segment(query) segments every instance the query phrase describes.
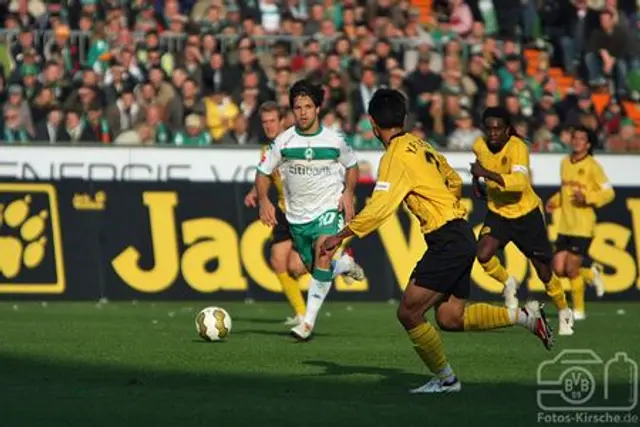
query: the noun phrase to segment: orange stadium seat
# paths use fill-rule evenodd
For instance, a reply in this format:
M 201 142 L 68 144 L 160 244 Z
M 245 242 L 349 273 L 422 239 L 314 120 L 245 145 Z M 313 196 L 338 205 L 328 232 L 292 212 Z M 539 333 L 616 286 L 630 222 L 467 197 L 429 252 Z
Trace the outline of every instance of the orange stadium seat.
M 592 93 L 592 101 L 596 112 L 599 116 L 601 114 L 609 103 L 611 96 L 609 93 L 606 92 L 602 93 Z

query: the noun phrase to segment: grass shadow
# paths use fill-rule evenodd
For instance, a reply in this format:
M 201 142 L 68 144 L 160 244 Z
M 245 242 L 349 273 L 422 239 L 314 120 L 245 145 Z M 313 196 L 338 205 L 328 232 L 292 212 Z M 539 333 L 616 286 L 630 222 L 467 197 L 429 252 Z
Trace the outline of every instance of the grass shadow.
M 292 358 L 291 364 L 301 363 L 316 374 L 306 375 L 270 374 L 267 361 L 255 362 L 264 367 L 263 372 L 242 374 L 226 372 L 215 365 L 215 358 L 207 366 L 202 359 L 202 372 L 171 371 L 109 365 L 103 362 L 85 363 L 39 359 L 0 353 L 0 398 L 3 403 L 2 427 L 52 427 L 65 426 L 118 427 L 196 425 L 322 426 L 368 426 L 423 425 L 427 420 L 440 427 L 458 426 L 470 424 L 500 426 L 539 426 L 535 384 L 501 382 L 483 383 L 463 381 L 463 392 L 449 395 L 408 395 L 407 390 L 424 382 L 424 377 L 397 369 L 362 365 L 343 365 L 326 361 L 310 360 L 299 362 Z

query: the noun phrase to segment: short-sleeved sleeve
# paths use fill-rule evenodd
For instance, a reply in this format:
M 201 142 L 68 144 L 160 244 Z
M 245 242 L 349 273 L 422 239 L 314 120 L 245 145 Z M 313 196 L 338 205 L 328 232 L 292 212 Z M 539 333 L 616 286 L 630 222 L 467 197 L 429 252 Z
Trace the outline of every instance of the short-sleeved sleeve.
M 263 151 L 263 153 L 259 163 L 257 167 L 258 171 L 266 175 L 271 175 L 276 168 L 280 165 L 282 161 L 282 157 L 279 145 L 276 140 L 275 142 L 271 143 L 267 149 Z
M 357 166 L 357 158 L 354 151 L 346 143 L 345 138 L 340 134 L 336 134 L 339 139 L 340 149 L 339 162 L 346 168 L 351 168 Z

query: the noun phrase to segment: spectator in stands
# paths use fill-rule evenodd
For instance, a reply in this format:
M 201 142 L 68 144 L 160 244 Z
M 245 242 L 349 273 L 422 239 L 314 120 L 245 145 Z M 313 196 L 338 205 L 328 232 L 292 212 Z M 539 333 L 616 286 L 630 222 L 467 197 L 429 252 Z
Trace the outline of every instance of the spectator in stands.
M 76 110 L 70 109 L 66 111 L 65 120 L 65 126 L 64 131 L 69 137 L 69 142 L 73 143 L 88 142 L 95 142 L 99 140 L 88 124 L 81 120 L 81 114 Z
M 3 141 L 7 143 L 24 143 L 31 140 L 31 136 L 26 128 L 21 121 L 20 112 L 19 108 L 11 104 L 3 106 Z
M 82 119 L 86 125 L 86 129 L 90 132 L 91 136 L 90 139 L 84 139 L 81 141 L 96 142 L 107 144 L 113 142 L 114 134 L 108 121 L 103 112 L 103 108 L 102 103 L 96 100 L 88 104 L 86 118 Z
M 126 130 L 120 133 L 114 141 L 114 145 L 146 145 L 154 143 L 152 127 L 146 123 L 138 123 L 135 127 Z
M 205 100 L 205 108 L 206 126 L 211 134 L 211 138 L 215 141 L 221 140 L 225 133 L 229 131 L 233 126 L 233 121 L 240 111 L 236 104 L 223 92 L 214 90 Z
M 163 114 L 162 107 L 157 104 L 150 104 L 146 109 L 144 122 L 148 124 L 151 128 L 152 134 L 153 132 L 155 142 L 161 144 L 168 144 L 172 142 L 172 136 L 170 129 L 163 120 Z
M 233 126 L 223 137 L 220 141 L 220 143 L 234 145 L 249 145 L 258 144 L 259 142 L 255 135 L 251 134 L 249 128 L 249 123 L 246 116 L 243 114 L 238 114 L 234 120 Z
M 19 128 L 25 130 L 29 136 L 34 134 L 34 125 L 28 100 L 25 99 L 23 87 L 14 83 L 8 89 L 8 98 L 3 108 L 5 109 L 14 109 L 17 111 Z M 10 114 L 13 118 L 13 113 Z M 17 127 L 13 126 L 14 130 Z
M 187 78 L 182 85 L 181 92 L 183 121 L 188 115 L 195 114 L 203 117 L 205 113 L 205 105 L 200 96 L 200 89 L 197 82 L 193 79 Z
M 174 138 L 174 142 L 176 145 L 195 146 L 206 146 L 211 145 L 212 141 L 211 134 L 206 130 L 204 128 L 201 117 L 192 113 L 185 119 L 185 132 L 180 131 L 175 134 Z
M 468 110 L 462 109 L 458 115 L 454 117 L 455 123 L 455 129 L 449 136 L 447 144 L 447 148 L 458 151 L 470 151 L 475 141 L 484 134 L 474 125 L 472 116 Z
M 640 136 L 636 131 L 636 126 L 631 119 L 626 118 L 621 121 L 620 133 L 609 136 L 606 142 L 606 147 L 609 152 L 622 153 L 640 153 Z
M 43 88 L 38 91 L 33 100 L 30 107 L 33 123 L 37 125 L 37 124 L 45 119 L 48 113 L 55 103 L 55 100 L 52 89 L 47 87 L 48 88 Z M 36 135 L 37 131 L 33 133 Z
M 604 76 L 613 75 L 617 93 L 621 97 L 626 97 L 627 93 L 627 83 L 626 83 L 628 67 L 626 59 L 626 54 L 632 50 L 631 41 L 626 33 L 620 26 L 615 23 L 613 14 L 608 10 L 603 10 L 600 14 L 600 22 L 601 28 L 594 30 L 590 37 L 587 52 L 585 59 L 589 73 L 589 81 L 592 86 L 600 87 L 606 83 Z
M 106 117 L 110 128 L 114 135 L 117 135 L 124 131 L 132 129 L 141 116 L 141 110 L 135 99 L 133 87 L 131 84 L 126 84 L 121 90 L 118 98 L 115 103 L 110 105 L 107 110 Z
M 376 71 L 372 68 L 364 68 L 362 74 L 361 82 L 356 89 L 353 90 L 351 94 L 351 100 L 354 123 L 356 123 L 362 115 L 366 113 L 369 103 L 375 92 L 378 88 Z
M 465 0 L 449 0 L 451 29 L 461 38 L 465 38 L 471 35 L 474 21 L 471 9 Z
M 61 108 L 54 104 L 50 109 L 45 119 L 37 123 L 36 128 L 35 140 L 38 141 L 48 142 L 52 144 L 63 142 L 70 142 L 70 137 L 63 126 L 64 114 Z

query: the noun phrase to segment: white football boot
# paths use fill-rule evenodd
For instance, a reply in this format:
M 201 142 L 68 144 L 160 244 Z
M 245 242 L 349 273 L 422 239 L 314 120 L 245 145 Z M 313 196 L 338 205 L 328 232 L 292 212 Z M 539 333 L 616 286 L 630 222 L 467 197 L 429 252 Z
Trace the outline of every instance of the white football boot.
M 581 321 L 586 319 L 586 316 L 585 312 L 581 311 L 573 310 L 573 316 L 575 321 Z
M 313 331 L 313 326 L 309 325 L 309 324 L 302 321 L 300 324 L 292 328 L 291 327 L 291 332 L 294 337 L 300 341 L 307 341 L 310 337 Z
M 349 268 L 346 272 L 342 273 L 342 276 L 353 281 L 361 281 L 365 279 L 364 269 L 358 264 L 357 264 L 352 256 L 346 253 L 341 256 L 347 260 L 349 264 Z
M 536 301 L 529 301 L 522 307 L 522 311 L 524 311 L 527 317 L 525 326 L 535 335 L 541 340 L 546 349 L 551 350 L 555 342 L 553 332 L 547 320 L 543 309 L 543 305 Z
M 518 306 L 517 290 L 519 286 L 518 281 L 512 276 L 510 276 L 504 284 L 504 288 L 503 295 L 505 299 L 505 307 L 512 309 L 516 309 Z
M 453 378 L 447 378 L 443 379 L 438 377 L 432 377 L 427 383 L 420 387 L 410 390 L 410 393 L 415 394 L 447 393 L 453 392 L 457 392 L 461 391 L 461 382 L 454 375 Z
M 596 263 L 595 263 L 590 267 L 594 277 L 593 282 L 589 284 L 595 287 L 597 297 L 600 298 L 604 295 L 605 291 L 605 286 L 602 277 L 602 266 Z
M 574 334 L 574 318 L 573 311 L 569 308 L 565 308 L 558 312 L 559 325 L 558 334 L 562 336 L 569 336 Z

